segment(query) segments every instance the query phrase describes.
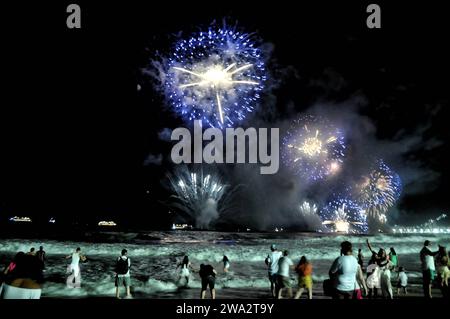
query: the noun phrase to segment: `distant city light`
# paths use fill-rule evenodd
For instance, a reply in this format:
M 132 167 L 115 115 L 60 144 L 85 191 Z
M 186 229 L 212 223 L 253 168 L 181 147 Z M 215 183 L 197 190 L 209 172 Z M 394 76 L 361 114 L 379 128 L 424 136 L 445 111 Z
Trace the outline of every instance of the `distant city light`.
M 395 235 L 396 233 L 405 234 L 414 234 L 418 233 L 423 234 L 434 234 L 445 233 L 450 234 L 450 227 L 440 227 L 436 228 L 430 228 L 426 229 L 422 228 L 392 228 L 392 231 Z
M 450 234 L 450 227 L 437 227 L 435 223 L 447 218 L 447 214 L 442 214 L 435 219 L 429 219 L 427 222 L 420 225 L 412 226 L 400 226 L 396 225 L 391 229 L 394 234 L 400 233 L 401 234 L 418 234 L 416 233 L 425 234 L 441 234 L 445 233 Z

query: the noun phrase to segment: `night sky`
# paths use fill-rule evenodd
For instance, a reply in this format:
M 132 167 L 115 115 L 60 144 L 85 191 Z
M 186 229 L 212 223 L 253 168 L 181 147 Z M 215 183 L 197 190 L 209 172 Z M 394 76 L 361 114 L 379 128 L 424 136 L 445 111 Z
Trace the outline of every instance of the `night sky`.
M 2 82 L 0 181 L 0 219 L 15 215 L 26 215 L 44 219 L 52 215 L 62 220 L 93 220 L 110 217 L 125 223 L 154 228 L 167 227 L 171 220 L 163 203 L 169 195 L 161 183 L 172 166 L 168 161 L 171 145 L 157 137 L 163 129 L 184 126 L 179 118 L 166 106 L 162 96 L 142 72 L 157 52 L 168 54 L 175 34 L 183 30 L 187 34 L 214 21 L 235 21 L 247 31 L 256 31 L 263 40 L 273 46 L 269 68 L 277 83 L 270 93 L 276 100 L 269 120 L 283 121 L 319 102 L 336 104 L 359 101 L 358 114 L 369 119 L 376 128 L 375 137 L 380 140 L 413 140 L 411 148 L 404 152 L 402 161 L 416 163 L 411 179 L 423 179 L 407 188 L 395 212 L 398 222 L 419 221 L 448 211 L 449 176 L 445 151 L 449 137 L 449 82 L 448 13 L 436 4 L 427 7 L 409 2 L 395 6 L 378 2 L 382 9 L 382 29 L 376 30 L 366 29 L 366 1 L 338 4 L 293 5 L 286 3 L 247 5 L 237 2 L 179 5 L 169 2 L 160 2 L 164 8 L 141 4 L 130 5 L 123 2 L 114 5 L 79 1 L 82 9 L 82 30 L 66 29 L 66 3 L 6 6 L 2 20 Z M 147 164 L 146 159 L 161 154 L 162 164 Z M 136 91 L 138 82 L 143 90 Z

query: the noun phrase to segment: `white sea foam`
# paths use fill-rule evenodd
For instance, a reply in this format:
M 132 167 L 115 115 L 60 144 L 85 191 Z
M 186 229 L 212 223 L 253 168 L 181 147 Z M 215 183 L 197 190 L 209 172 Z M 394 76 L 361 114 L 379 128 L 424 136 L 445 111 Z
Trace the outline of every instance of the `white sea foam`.
M 418 254 L 425 240 L 431 240 L 436 248 L 438 243 L 449 246 L 450 238 L 445 235 L 424 235 L 404 236 L 387 235 L 365 236 L 310 236 L 303 234 L 284 234 L 276 236 L 272 234 L 256 234 L 246 233 L 242 234 L 201 232 L 176 232 L 172 233 L 156 232 L 148 234 L 160 240 L 129 240 L 124 244 L 120 238 L 116 243 L 98 243 L 46 240 L 0 240 L 0 267 L 4 267 L 17 251 L 27 251 L 32 247 L 43 245 L 48 257 L 46 273 L 46 282 L 43 289 L 43 297 L 75 298 L 93 296 L 113 296 L 115 292 L 114 281 L 114 263 L 122 248 L 128 249 L 131 264 L 132 291 L 146 297 L 182 296 L 183 290 L 179 288 L 177 264 L 186 253 L 197 271 L 201 263 L 213 265 L 218 272 L 216 283 L 217 289 L 222 292 L 228 289 L 267 289 L 269 285 L 264 260 L 272 243 L 276 244 L 280 250 L 288 249 L 295 264 L 303 254 L 313 263 L 313 281 L 318 284 L 328 277 L 328 270 L 333 260 L 339 256 L 339 244 L 344 240 L 352 241 L 355 250 L 362 247 L 366 264 L 370 256 L 365 240 L 369 238 L 374 249 L 395 247 L 399 258 L 400 265 L 405 266 L 409 277 L 415 279 L 421 277 Z M 82 289 L 68 289 L 65 284 L 67 260 L 62 259 L 77 247 L 81 247 L 83 252 L 89 258 L 86 263 L 81 264 Z M 192 272 L 189 287 L 198 290 L 202 284 L 197 273 Z M 231 264 L 230 272 L 226 274 L 222 272 L 222 255 L 227 255 Z M 296 279 L 293 272 L 291 278 Z

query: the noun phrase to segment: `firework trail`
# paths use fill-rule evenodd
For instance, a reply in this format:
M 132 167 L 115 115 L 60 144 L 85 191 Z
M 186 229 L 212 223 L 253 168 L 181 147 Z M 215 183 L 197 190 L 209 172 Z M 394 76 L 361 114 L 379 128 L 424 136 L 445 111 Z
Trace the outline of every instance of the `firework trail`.
M 391 170 L 382 160 L 378 160 L 375 166 L 368 175 L 362 177 L 360 181 L 356 184 L 355 191 L 355 197 L 356 201 L 366 212 L 370 217 L 378 219 L 381 223 L 385 223 L 387 220 L 386 214 L 390 207 L 394 206 L 396 202 L 399 198 L 401 193 L 401 180 L 398 174 Z
M 345 148 L 344 137 L 341 131 L 333 126 L 323 119 L 309 115 L 302 117 L 294 122 L 289 130 L 283 140 L 283 148 L 282 157 L 284 162 L 288 167 L 292 168 L 295 173 L 310 181 L 316 181 L 328 176 L 336 175 L 340 170 L 343 160 Z
M 350 200 L 341 198 L 330 202 L 321 212 L 323 223 L 329 230 L 334 232 L 351 233 L 357 234 L 358 233 L 366 233 L 368 229 L 366 218 L 366 213 L 356 204 Z
M 171 197 L 170 206 L 176 208 L 180 213 L 194 222 L 197 228 L 208 229 L 221 215 L 226 213 L 232 208 L 231 203 L 231 198 L 236 189 L 224 183 L 219 175 L 213 172 L 209 173 L 204 173 L 202 169 L 190 171 L 187 167 L 183 166 L 177 168 L 174 173 L 168 175 L 171 190 L 175 193 Z
M 178 41 L 174 46 L 174 51 L 168 60 L 167 71 L 165 79 L 165 91 L 169 101 L 177 112 L 188 121 L 201 119 L 207 126 L 220 128 L 231 127 L 242 120 L 255 109 L 266 79 L 265 65 L 261 50 L 257 46 L 251 35 L 223 27 L 193 34 L 190 38 Z

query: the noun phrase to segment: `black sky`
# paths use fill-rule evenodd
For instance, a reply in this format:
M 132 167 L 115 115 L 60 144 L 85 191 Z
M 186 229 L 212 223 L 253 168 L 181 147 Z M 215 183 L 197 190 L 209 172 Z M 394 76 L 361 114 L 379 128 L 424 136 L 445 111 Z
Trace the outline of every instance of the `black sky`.
M 428 127 L 423 133 L 427 142 L 409 155 L 440 176 L 433 180 L 433 186 L 403 198 L 399 210 L 416 216 L 425 211 L 432 213 L 448 209 L 447 191 L 449 184 L 446 150 L 448 139 L 449 76 L 448 21 L 445 9 L 436 4 L 426 6 L 406 2 L 396 5 L 379 3 L 382 8 L 382 30 L 368 30 L 365 24 L 367 1 L 337 4 L 294 5 L 290 2 L 252 5 L 239 2 L 176 5 L 172 3 L 138 4 L 78 1 L 82 8 L 82 30 L 68 30 L 65 25 L 67 3 L 22 5 L 6 5 L 2 22 L 3 100 L 1 109 L 0 216 L 21 215 L 91 218 L 98 216 L 115 216 L 122 220 L 137 217 L 156 227 L 168 223 L 167 210 L 161 203 L 167 196 L 160 183 L 170 165 L 142 165 L 149 154 L 168 154 L 170 147 L 158 138 L 158 133 L 166 127 L 180 127 L 180 120 L 163 106 L 163 98 L 153 90 L 140 71 L 156 51 L 169 52 L 171 35 L 183 30 L 196 31 L 198 26 L 207 26 L 212 20 L 221 21 L 225 17 L 247 30 L 255 30 L 264 41 L 273 44 L 272 64 L 280 76 L 280 82 L 273 93 L 277 98 L 277 111 L 281 119 L 290 111 L 291 104 L 298 113 L 320 100 L 337 103 L 361 96 L 366 102 L 361 114 L 370 118 L 377 127 L 377 138 L 392 140 L 401 129 L 406 134 L 417 134 L 419 127 Z M 431 137 L 439 146 L 426 150 Z M 136 83 L 141 83 L 143 91 L 136 93 Z

